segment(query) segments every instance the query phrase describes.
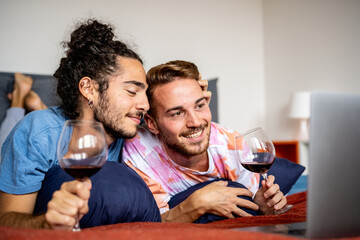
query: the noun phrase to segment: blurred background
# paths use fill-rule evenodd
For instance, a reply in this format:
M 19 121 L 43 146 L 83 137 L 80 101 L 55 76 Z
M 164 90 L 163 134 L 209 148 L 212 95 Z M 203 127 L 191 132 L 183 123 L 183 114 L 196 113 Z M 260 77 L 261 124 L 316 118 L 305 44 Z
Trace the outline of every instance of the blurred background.
M 90 18 L 94 18 L 115 24 L 117 36 L 139 52 L 144 61 L 146 70 L 155 65 L 171 60 L 179 59 L 191 61 L 198 65 L 203 77 L 207 79 L 217 78 L 219 122 L 223 125 L 241 132 L 261 125 L 273 139 L 287 140 L 296 138 L 299 122 L 289 116 L 292 95 L 297 92 L 318 90 L 335 92 L 360 93 L 360 0 L 180 0 L 101 0 L 64 0 L 60 1 L 48 0 L 0 0 L 0 71 L 42 74 L 51 74 L 55 71 L 64 52 L 60 43 L 67 40 L 76 22 Z

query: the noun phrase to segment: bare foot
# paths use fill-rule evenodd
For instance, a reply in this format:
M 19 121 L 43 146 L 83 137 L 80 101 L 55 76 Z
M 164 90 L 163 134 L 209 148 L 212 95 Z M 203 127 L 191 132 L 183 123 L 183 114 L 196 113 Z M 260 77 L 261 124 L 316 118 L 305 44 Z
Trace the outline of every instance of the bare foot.
M 25 108 L 29 111 L 39 110 L 46 109 L 47 107 L 42 101 L 38 94 L 33 91 L 30 91 L 27 95 L 25 99 Z
M 15 73 L 14 76 L 14 88 L 12 93 L 7 95 L 11 101 L 11 107 L 19 107 L 24 108 L 25 101 L 25 97 L 27 96 L 31 89 L 33 82 L 32 78 L 28 76 L 26 76 L 20 73 Z

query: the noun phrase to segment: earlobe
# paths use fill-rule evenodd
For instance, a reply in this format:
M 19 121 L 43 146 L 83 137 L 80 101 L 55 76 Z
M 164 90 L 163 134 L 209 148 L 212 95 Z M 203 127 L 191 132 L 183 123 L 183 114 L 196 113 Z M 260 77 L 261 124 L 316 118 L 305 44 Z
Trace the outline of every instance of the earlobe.
M 149 130 L 154 134 L 159 134 L 159 132 L 158 127 L 155 121 L 152 116 L 148 115 L 150 114 L 145 114 L 144 119 L 147 125 Z

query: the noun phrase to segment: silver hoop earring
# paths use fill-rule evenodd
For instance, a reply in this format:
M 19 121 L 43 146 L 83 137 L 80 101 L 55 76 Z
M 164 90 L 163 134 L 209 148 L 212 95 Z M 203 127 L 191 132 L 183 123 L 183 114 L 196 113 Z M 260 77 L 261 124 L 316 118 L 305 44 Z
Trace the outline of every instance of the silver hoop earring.
M 93 100 L 89 100 L 89 106 L 91 110 L 92 108 L 93 110 L 94 104 Z

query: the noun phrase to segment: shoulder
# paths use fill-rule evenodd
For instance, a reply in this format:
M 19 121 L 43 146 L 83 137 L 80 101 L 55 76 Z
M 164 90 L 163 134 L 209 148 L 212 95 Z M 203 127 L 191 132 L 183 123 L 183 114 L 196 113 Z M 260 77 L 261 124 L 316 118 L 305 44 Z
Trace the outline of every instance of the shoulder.
M 140 151 L 146 153 L 144 152 L 150 151 L 155 147 L 159 145 L 159 140 L 157 136 L 151 133 L 145 125 L 141 125 L 138 129 L 137 133 L 135 137 L 131 139 L 126 139 L 124 143 L 124 150 L 127 151 L 133 152 L 138 152 Z
M 28 151 L 31 149 L 41 152 L 43 148 L 46 153 L 46 147 L 52 144 L 56 144 L 58 138 L 62 127 L 64 123 L 65 119 L 60 110 L 52 107 L 45 110 L 40 110 L 34 111 L 26 115 L 15 127 L 6 140 L 3 146 L 4 151 L 8 150 L 13 152 L 15 149 L 22 152 L 26 150 Z M 25 149 L 20 146 L 32 146 Z
M 61 125 L 61 127 L 66 119 L 62 113 L 61 109 L 58 107 L 50 107 L 50 108 L 43 110 L 39 110 L 31 112 L 25 116 L 21 123 L 21 124 L 25 125 L 32 124 L 37 124 L 37 125 L 46 127 L 51 126 L 57 126 Z
M 210 143 L 210 147 L 213 146 L 225 146 L 229 149 L 234 151 L 235 136 L 239 135 L 239 133 L 231 129 L 222 126 L 216 123 L 212 122 L 211 125 Z

